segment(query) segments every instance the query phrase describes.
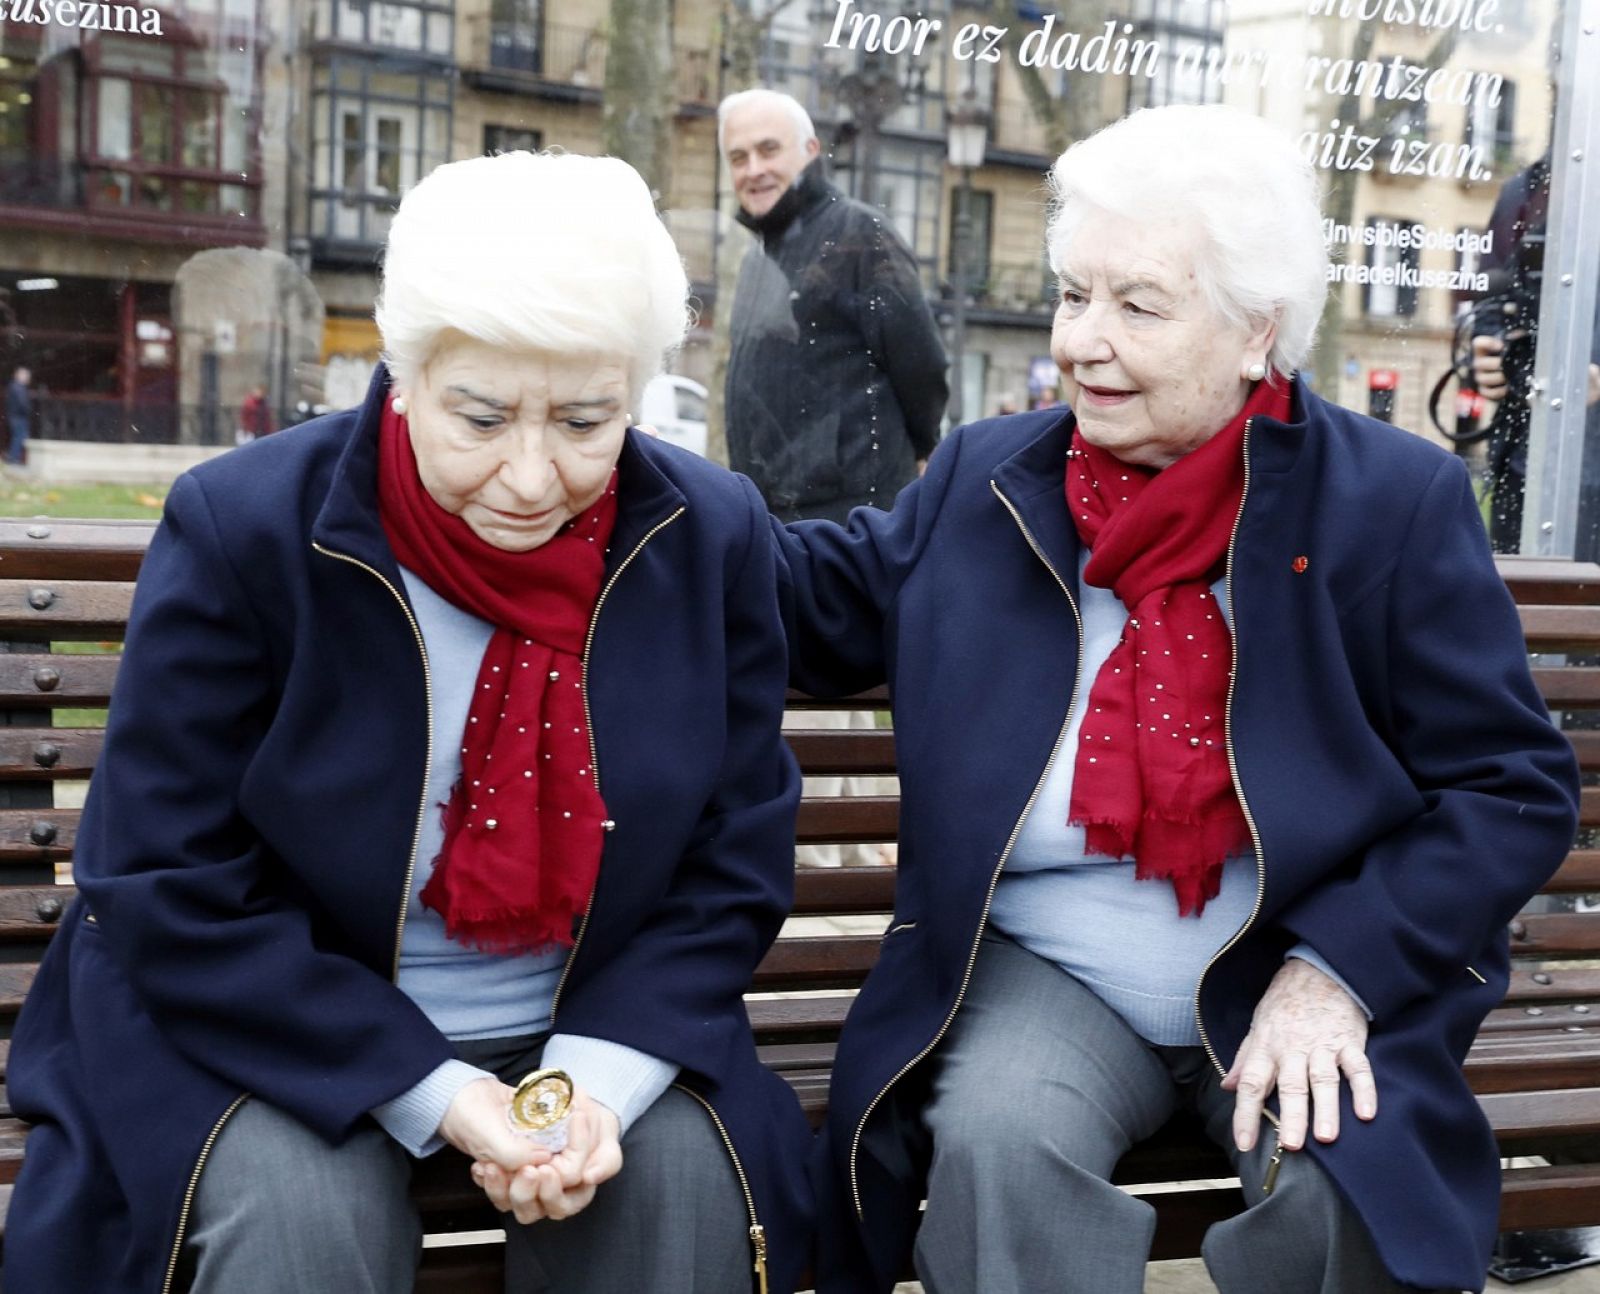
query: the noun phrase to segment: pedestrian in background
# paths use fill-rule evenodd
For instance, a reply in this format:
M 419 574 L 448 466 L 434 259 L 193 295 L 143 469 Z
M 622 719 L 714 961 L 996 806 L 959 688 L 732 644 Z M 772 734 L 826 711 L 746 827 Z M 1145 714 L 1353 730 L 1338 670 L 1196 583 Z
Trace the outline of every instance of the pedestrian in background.
M 758 236 L 741 266 L 734 294 L 726 388 L 727 437 L 731 466 L 751 478 L 781 520 L 823 517 L 842 522 L 857 505 L 890 506 L 895 493 L 915 476 L 937 441 L 948 395 L 945 354 L 920 282 L 916 260 L 881 210 L 847 197 L 824 176 L 816 132 L 804 107 L 787 95 L 759 88 L 728 96 L 719 107 L 719 140 L 740 208 L 737 219 Z
M 802 105 L 786 94 L 754 88 L 731 95 L 719 107 L 719 142 L 740 208 L 737 219 L 758 236 L 741 266 L 734 294 L 725 406 L 730 465 L 752 479 L 775 515 L 784 520 L 824 518 L 842 522 L 857 505 L 889 507 L 895 494 L 919 473 L 937 441 L 948 395 L 944 350 L 911 253 L 881 210 L 848 197 L 825 177 L 814 125 Z M 797 849 L 801 865 L 831 866 L 893 862 L 893 847 L 825 845 Z M 867 795 L 881 792 L 880 778 L 806 778 L 807 795 Z M 815 711 L 785 727 L 872 728 L 876 720 L 870 711 Z
M 277 429 L 266 395 L 266 386 L 257 382 L 240 406 L 235 439 L 237 444 L 244 444 L 271 433 Z
M 23 464 L 32 411 L 31 372 L 26 366 L 17 366 L 6 391 L 6 410 L 9 439 L 5 454 L 5 462 L 19 466 Z

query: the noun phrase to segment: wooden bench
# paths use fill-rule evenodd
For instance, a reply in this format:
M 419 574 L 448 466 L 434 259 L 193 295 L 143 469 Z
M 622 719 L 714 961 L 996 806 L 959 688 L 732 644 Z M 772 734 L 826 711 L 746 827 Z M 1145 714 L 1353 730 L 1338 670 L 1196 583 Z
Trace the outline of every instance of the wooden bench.
M 108 701 L 138 565 L 153 527 L 145 522 L 0 521 L 0 645 L 0 814 L 0 1029 L 7 1037 L 40 955 L 74 892 L 56 874 L 71 859 L 82 787 L 102 749 L 96 710 Z M 1466 1067 L 1506 1155 L 1545 1157 L 1549 1164 L 1506 1168 L 1501 1221 L 1505 1230 L 1600 1224 L 1600 903 L 1573 912 L 1570 896 L 1600 896 L 1600 849 L 1584 847 L 1600 822 L 1600 787 L 1584 790 L 1580 842 L 1539 900 L 1511 926 L 1516 968 L 1508 998 L 1487 1020 Z M 790 1081 L 815 1124 L 825 1115 L 833 1043 L 854 991 L 872 965 L 893 901 L 894 869 L 880 866 L 803 871 L 798 875 L 796 917 L 758 970 L 748 1006 L 765 1061 Z M 1600 713 L 1600 668 L 1547 659 L 1564 653 L 1600 657 L 1600 566 L 1505 558 L 1501 570 L 1518 600 L 1539 686 L 1554 710 Z M 417 1289 L 462 1294 L 500 1290 L 501 1247 L 491 1235 L 500 1226 L 453 1151 L 424 1162 L 413 1188 L 429 1235 L 449 1242 L 427 1248 Z M 1129 1154 L 1117 1177 L 1135 1190 L 1159 1185 L 1156 1258 L 1196 1255 L 1204 1228 L 1241 1207 L 1237 1190 L 1205 1183 L 1230 1176 L 1225 1158 L 1181 1123 Z M 895 768 L 892 735 L 886 725 L 875 730 L 797 729 L 786 734 L 808 773 L 891 775 Z M 888 796 L 807 799 L 801 807 L 799 838 L 808 843 L 891 842 L 897 834 L 898 800 Z M 26 1128 L 0 1105 L 0 1206 L 6 1201 L 22 1158 Z M 1599 729 L 1570 732 L 1589 781 L 1600 768 Z M 886 701 L 879 693 L 849 704 L 881 711 Z M 795 696 L 796 711 L 819 707 Z

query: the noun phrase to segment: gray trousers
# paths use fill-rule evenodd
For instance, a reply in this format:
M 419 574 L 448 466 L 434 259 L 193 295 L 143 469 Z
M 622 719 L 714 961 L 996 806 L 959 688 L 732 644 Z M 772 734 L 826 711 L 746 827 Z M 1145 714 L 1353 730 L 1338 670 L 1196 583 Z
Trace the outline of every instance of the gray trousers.
M 362 1128 L 337 1148 L 271 1104 L 251 1099 L 234 1114 L 211 1150 L 196 1193 L 177 1288 L 203 1294 L 395 1294 L 411 1290 L 422 1243 L 421 1226 L 408 1198 L 411 1157 L 375 1124 Z M 521 1226 L 507 1215 L 506 1294 L 634 1294 L 645 1291 L 723 1294 L 750 1289 L 752 1265 L 745 1200 L 727 1149 L 700 1103 L 671 1088 L 628 1131 L 623 1140 L 624 1167 L 578 1216 Z M 512 1080 L 536 1066 L 542 1038 L 458 1044 L 463 1058 Z
M 963 1007 L 936 1055 L 932 1095 L 925 1113 L 934 1141 L 927 1205 L 915 1248 L 916 1269 L 928 1294 L 1140 1294 L 1156 1222 L 1152 1205 L 1108 1183 L 1112 1170 L 1127 1148 L 1155 1133 L 1182 1103 L 1197 1107 L 1211 1138 L 1227 1148 L 1242 1180 L 1248 1210 L 1211 1228 L 1202 1247 L 1206 1265 L 1222 1294 L 1385 1294 L 1402 1289 L 1387 1274 L 1363 1225 L 1319 1167 L 1304 1154 L 1285 1154 L 1274 1191 L 1265 1196 L 1261 1180 L 1277 1140 L 1269 1125 L 1252 1153 L 1238 1156 L 1231 1139 L 1232 1098 L 1200 1047 L 1158 1048 L 1144 1041 L 1095 995 L 1060 969 L 1001 936 L 985 934 Z

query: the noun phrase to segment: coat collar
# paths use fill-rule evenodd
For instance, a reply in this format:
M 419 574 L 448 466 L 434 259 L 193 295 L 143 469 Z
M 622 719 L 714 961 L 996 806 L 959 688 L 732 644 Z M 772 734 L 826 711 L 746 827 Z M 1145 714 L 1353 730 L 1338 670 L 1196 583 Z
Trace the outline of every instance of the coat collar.
M 355 421 L 333 471 L 331 481 L 312 528 L 312 541 L 320 547 L 358 560 L 382 573 L 399 589 L 400 571 L 383 531 L 378 504 L 378 433 L 383 405 L 390 391 L 390 375 L 381 362 L 376 368 L 364 402 L 354 413 Z M 618 462 L 618 514 L 612 537 L 608 571 L 632 550 L 638 539 L 688 501 L 655 461 L 661 452 L 638 429 L 629 427 Z
M 824 176 L 822 158 L 816 158 L 804 168 L 770 210 L 759 217 L 751 216 L 741 208 L 735 214 L 736 220 L 759 235 L 764 241 L 780 236 L 796 218 L 825 202 L 836 200 L 844 195 Z
M 1014 508 L 1047 559 L 1069 583 L 1075 578 L 1081 543 L 1064 505 L 1065 457 L 1076 421 L 1069 410 L 1064 410 L 1039 435 L 1000 463 L 993 475 L 994 484 Z M 1260 417 L 1251 421 L 1248 447 L 1251 476 L 1284 476 L 1295 468 L 1313 422 L 1325 418 L 1324 402 L 1308 389 L 1298 374 L 1292 380 L 1290 422 Z

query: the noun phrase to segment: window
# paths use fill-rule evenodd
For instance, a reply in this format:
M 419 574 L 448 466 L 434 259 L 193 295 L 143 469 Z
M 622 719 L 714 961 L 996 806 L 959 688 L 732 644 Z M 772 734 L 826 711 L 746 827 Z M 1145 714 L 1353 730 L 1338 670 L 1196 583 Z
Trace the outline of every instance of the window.
M 1493 77 L 1486 77 L 1475 80 L 1466 110 L 1463 142 L 1475 149 L 1484 168 L 1504 170 L 1512 158 L 1515 146 L 1516 84 Z
M 450 82 L 420 74 L 398 72 L 359 60 L 337 58 L 318 72 L 318 87 L 313 102 L 316 129 L 311 233 L 325 256 L 339 243 L 368 248 L 385 238 L 390 219 L 404 193 L 436 165 L 448 159 L 451 122 Z M 358 258 L 369 254 L 350 249 Z
M 707 419 L 707 404 L 706 397 L 698 391 L 683 385 L 674 384 L 675 413 L 678 420 L 704 423 Z
M 494 124 L 485 124 L 483 136 L 483 150 L 486 155 L 517 151 L 538 151 L 542 146 L 542 136 L 541 131 Z
M 1133 6 L 1135 25 L 1129 37 L 1126 58 L 1134 71 L 1127 80 L 1127 106 L 1130 111 L 1143 107 L 1217 102 L 1222 96 L 1223 85 L 1217 69 L 1224 50 L 1226 15 L 1223 0 L 1137 0 Z
M 412 51 L 431 56 L 448 58 L 454 51 L 453 7 L 450 3 L 380 2 L 376 0 L 322 0 L 318 7 L 318 35 L 356 44 Z
M 490 11 L 490 62 L 493 67 L 535 72 L 542 71 L 542 0 L 492 0 Z
M 1370 281 L 1363 284 L 1362 301 L 1364 313 L 1376 318 L 1410 317 L 1417 312 L 1418 290 L 1415 280 L 1419 267 L 1419 249 L 1413 242 L 1403 247 L 1399 246 L 1401 235 L 1409 233 L 1412 222 L 1384 217 L 1375 217 L 1369 222 L 1378 233 L 1374 243 L 1366 249 L 1367 264 L 1370 268 Z
M 229 219 L 256 217 L 260 183 L 253 145 L 260 112 L 256 53 L 247 45 L 242 55 L 236 46 L 226 64 L 227 77 L 219 77 L 217 52 L 198 44 L 165 44 L 104 36 L 84 47 L 85 83 L 81 109 L 84 137 L 77 161 L 83 165 L 85 203 L 88 207 Z M 57 95 L 52 114 L 59 120 L 71 120 Z M 65 131 L 63 143 L 77 132 Z

